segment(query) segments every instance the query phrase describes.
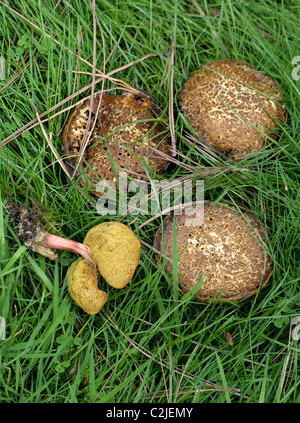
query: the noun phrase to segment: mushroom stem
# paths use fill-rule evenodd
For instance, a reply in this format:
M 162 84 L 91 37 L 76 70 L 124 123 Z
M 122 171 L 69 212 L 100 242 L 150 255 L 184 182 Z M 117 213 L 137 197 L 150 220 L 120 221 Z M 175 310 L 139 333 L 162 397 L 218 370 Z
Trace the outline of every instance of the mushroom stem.
M 54 251 L 54 249 L 65 250 L 71 251 L 77 253 L 86 258 L 92 261 L 89 255 L 90 249 L 87 245 L 83 244 L 55 235 L 49 233 L 45 233 L 41 232 L 38 237 L 38 240 L 35 240 L 34 245 L 34 250 L 43 255 L 53 260 L 57 259 L 57 256 Z

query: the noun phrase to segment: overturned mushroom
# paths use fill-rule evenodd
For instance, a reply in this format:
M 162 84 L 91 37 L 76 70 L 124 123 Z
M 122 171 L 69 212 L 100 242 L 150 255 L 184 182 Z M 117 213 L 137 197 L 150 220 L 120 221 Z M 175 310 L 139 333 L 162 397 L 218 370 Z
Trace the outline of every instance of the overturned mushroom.
M 98 289 L 98 280 L 101 275 L 108 284 L 115 288 L 120 289 L 126 286 L 130 281 L 139 262 L 140 256 L 140 241 L 127 226 L 118 222 L 105 222 L 97 225 L 88 231 L 83 244 L 44 231 L 38 222 L 41 211 L 37 206 L 31 209 L 11 203 L 9 210 L 10 220 L 15 223 L 18 236 L 28 248 L 52 260 L 57 260 L 56 249 L 72 251 L 82 256 L 71 265 L 67 274 L 67 285 L 70 296 L 79 307 L 89 314 L 95 314 L 99 312 L 107 300 L 107 293 Z
M 268 137 L 275 138 L 276 123 L 284 119 L 285 114 L 282 103 L 282 96 L 278 86 L 274 80 L 258 71 L 250 64 L 240 61 L 227 59 L 208 63 L 202 66 L 197 72 L 193 73 L 184 85 L 179 94 L 179 102 L 182 112 L 201 139 L 209 145 L 223 153 L 227 153 L 234 158 L 240 155 L 257 151 L 263 148 Z
M 107 294 L 103 291 L 98 289 L 98 273 L 95 264 L 88 260 L 83 258 L 80 258 L 70 265 L 67 275 L 68 292 L 75 303 L 87 313 L 92 315 L 99 312 L 107 301 Z
M 187 226 L 188 217 L 185 213 L 176 217 L 176 236 L 179 271 L 179 290 L 184 294 L 190 291 L 197 284 L 199 276 L 204 278 L 196 295 L 198 301 L 217 300 L 224 300 L 233 301 L 253 295 L 266 285 L 272 273 L 270 258 L 262 246 L 266 240 L 262 229 L 252 214 L 248 212 L 244 213 L 246 220 L 235 210 L 230 209 L 224 205 L 213 205 L 209 203 L 204 205 L 204 219 L 201 225 L 193 226 Z M 173 214 L 165 218 L 164 222 L 158 230 L 155 239 L 155 248 L 165 254 L 171 260 L 173 256 Z M 168 272 L 172 272 L 172 262 L 165 265 Z
M 148 93 L 141 92 L 140 96 L 127 93 L 121 95 L 95 94 L 93 101 L 91 127 L 94 127 L 90 140 L 83 157 L 82 166 L 88 177 L 89 188 L 97 195 L 102 195 L 95 192 L 95 186 L 99 179 L 116 181 L 115 172 L 119 173 L 119 168 L 128 172 L 130 176 L 136 179 L 143 179 L 147 177 L 144 166 L 148 166 L 153 172 L 162 173 L 168 162 L 167 157 L 171 147 L 170 142 L 166 135 L 166 128 L 160 123 L 158 118 L 159 112 L 152 102 Z M 91 99 L 87 98 L 82 104 L 78 105 L 65 127 L 62 136 L 63 150 L 70 164 L 75 165 L 82 144 L 88 121 L 90 110 Z M 98 118 L 95 123 L 96 113 Z M 114 166 L 111 162 L 112 158 Z
M 138 264 L 140 256 L 140 242 L 129 228 L 125 225 L 118 222 L 104 222 L 94 227 L 88 231 L 84 240 L 84 244 L 89 248 L 89 253 L 92 260 L 81 258 L 74 262 L 69 269 L 67 276 L 68 292 L 77 305 L 89 314 L 95 314 L 99 312 L 107 300 L 107 294 L 98 289 L 98 273 L 103 277 L 108 284 L 115 288 L 120 289 L 126 286 L 130 281 Z
M 108 284 L 116 288 L 120 289 L 127 285 L 131 279 L 140 259 L 140 242 L 133 233 L 126 225 L 116 222 L 104 222 L 92 228 L 87 234 L 84 240 L 84 244 L 90 247 L 90 256 L 96 264 L 100 273 Z

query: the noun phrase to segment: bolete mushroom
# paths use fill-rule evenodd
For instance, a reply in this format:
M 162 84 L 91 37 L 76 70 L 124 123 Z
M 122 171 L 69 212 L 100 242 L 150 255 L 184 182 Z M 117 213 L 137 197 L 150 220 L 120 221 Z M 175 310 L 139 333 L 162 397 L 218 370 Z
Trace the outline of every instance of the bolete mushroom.
M 105 222 L 95 226 L 89 230 L 84 239 L 84 243 L 79 243 L 63 237 L 46 232 L 40 224 L 42 217 L 41 210 L 36 206 L 30 210 L 26 207 L 11 203 L 8 209 L 11 221 L 15 223 L 18 236 L 28 248 L 52 260 L 57 260 L 56 250 L 67 250 L 82 255 L 70 267 L 67 274 L 67 285 L 70 296 L 79 307 L 89 314 L 95 314 L 99 312 L 107 300 L 107 293 L 98 289 L 99 274 L 103 277 L 108 284 L 118 289 L 125 287 L 130 281 L 139 262 L 140 254 L 140 241 L 126 225 L 115 221 Z
M 89 248 L 88 246 L 60 236 L 53 234 L 47 232 L 44 227 L 45 223 L 42 209 L 35 203 L 33 209 L 29 209 L 25 206 L 16 204 L 11 201 L 8 209 L 10 220 L 15 223 L 17 236 L 24 244 L 27 248 L 44 256 L 52 260 L 56 260 L 58 257 L 55 250 L 65 250 L 75 252 L 88 259 L 91 260 L 89 256 Z
M 200 276 L 204 277 L 196 294 L 196 298 L 200 301 L 206 301 L 211 300 L 215 301 L 224 300 L 231 301 L 241 299 L 257 293 L 259 289 L 264 287 L 272 274 L 271 259 L 265 251 L 263 245 L 266 240 L 262 228 L 250 212 L 244 212 L 245 220 L 236 209 L 232 209 L 220 204 L 213 205 L 207 202 L 204 206 L 204 219 L 201 225 L 193 226 L 187 226 L 189 215 L 183 214 L 175 217 L 177 249 L 179 271 L 179 290 L 184 294 L 190 291 L 197 283 Z M 164 220 L 155 237 L 155 248 L 171 260 L 173 256 L 173 220 L 174 216 L 170 214 Z M 172 272 L 172 263 L 168 262 L 165 267 L 168 272 Z
M 146 179 L 145 164 L 153 171 L 160 174 L 167 165 L 168 161 L 165 155 L 169 154 L 171 147 L 170 141 L 166 135 L 166 128 L 160 123 L 158 118 L 159 112 L 153 103 L 149 94 L 145 92 L 137 95 L 124 92 L 120 95 L 94 94 L 91 124 L 94 128 L 90 138 L 90 142 L 85 151 L 82 167 L 86 172 L 91 190 L 99 197 L 102 193 L 96 193 L 94 185 L 100 180 L 98 179 L 116 181 L 114 170 L 110 158 L 111 157 L 115 165 L 115 172 L 119 172 L 120 168 L 136 179 Z M 91 97 L 79 104 L 65 126 L 62 136 L 62 142 L 63 150 L 70 164 L 75 166 L 87 126 L 90 111 Z M 95 123 L 96 113 L 98 118 Z
M 89 314 L 95 314 L 99 312 L 107 300 L 107 293 L 98 289 L 98 273 L 102 276 L 108 284 L 115 288 L 120 289 L 126 286 L 130 281 L 138 264 L 140 256 L 140 242 L 129 228 L 125 225 L 118 222 L 105 222 L 95 226 L 89 230 L 84 239 L 84 243 L 89 249 L 89 255 L 92 261 L 82 257 L 77 260 L 70 266 L 67 276 L 67 282 L 69 294 L 76 304 Z
M 77 261 L 73 262 L 68 271 L 67 276 L 68 292 L 75 303 L 87 313 L 91 315 L 98 313 L 107 301 L 107 293 L 98 289 L 98 273 L 95 264 L 88 260 L 81 257 Z
M 140 259 L 140 242 L 130 229 L 124 224 L 117 222 L 104 222 L 90 229 L 86 235 L 83 244 L 90 247 L 90 256 L 96 265 L 100 273 L 108 284 L 116 288 L 120 289 L 127 285 L 131 279 Z
M 206 63 L 197 71 L 192 74 L 179 92 L 179 104 L 184 115 L 194 130 L 203 141 L 222 153 L 229 154 L 231 158 L 236 158 L 240 155 L 255 152 L 263 148 L 267 139 L 276 137 L 275 131 L 276 123 L 284 119 L 285 114 L 282 102 L 282 95 L 276 82 L 271 78 L 259 72 L 250 64 L 240 61 L 228 59 Z

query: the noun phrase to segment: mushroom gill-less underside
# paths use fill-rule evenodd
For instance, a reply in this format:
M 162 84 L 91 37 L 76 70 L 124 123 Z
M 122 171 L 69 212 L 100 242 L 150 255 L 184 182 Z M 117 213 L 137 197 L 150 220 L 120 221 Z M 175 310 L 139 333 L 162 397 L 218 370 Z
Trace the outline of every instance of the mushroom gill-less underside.
M 228 153 L 233 158 L 243 154 L 255 152 L 263 148 L 267 142 L 276 137 L 275 130 L 277 126 L 276 122 L 282 121 L 285 116 L 280 89 L 273 79 L 259 72 L 250 64 L 240 61 L 228 59 L 208 63 L 204 65 L 197 71 L 190 76 L 180 91 L 179 96 L 179 104 L 184 115 L 200 138 L 209 145 L 223 153 Z
M 158 111 L 147 93 L 142 92 L 141 95 L 128 94 L 124 93 L 120 95 L 98 94 L 94 96 L 90 127 L 94 127 L 82 161 L 82 167 L 86 172 L 89 182 L 94 185 L 100 180 L 116 180 L 114 171 L 118 173 L 120 169 L 128 173 L 130 177 L 137 179 L 146 179 L 145 166 L 157 173 L 162 173 L 168 161 L 167 156 L 170 152 L 171 145 L 167 136 L 168 130 L 159 122 Z M 69 162 L 74 166 L 77 159 L 87 126 L 90 109 L 90 97 L 78 106 L 68 121 L 62 135 L 63 151 Z M 95 123 L 96 114 L 97 118 Z
M 115 288 L 120 289 L 127 285 L 131 279 L 139 262 L 140 256 L 140 242 L 129 227 L 119 222 L 113 222 L 103 222 L 89 230 L 84 239 L 84 245 L 89 246 L 91 258 L 95 262 L 100 273 L 107 283 Z
M 190 291 L 197 283 L 200 276 L 204 278 L 196 295 L 197 299 L 201 301 L 220 299 L 232 301 L 253 295 L 267 283 L 272 273 L 271 259 L 262 247 L 266 239 L 260 226 L 251 213 L 244 212 L 245 220 L 237 210 L 230 209 L 224 205 L 214 205 L 207 203 L 204 207 L 204 219 L 201 225 L 193 226 L 187 225 L 189 217 L 185 214 L 176 217 L 176 238 L 179 269 L 179 290 L 184 294 Z M 173 256 L 173 213 L 165 218 L 162 226 L 158 229 L 155 239 L 155 248 L 165 254 L 171 260 Z M 166 266 L 168 272 L 172 273 L 172 263 L 168 262 Z
M 70 267 L 67 276 L 67 281 L 69 294 L 76 304 L 89 314 L 95 314 L 100 311 L 106 302 L 108 297 L 105 291 L 99 290 L 98 285 L 100 276 L 113 288 L 120 289 L 124 288 L 130 281 L 139 262 L 140 256 L 140 242 L 129 227 L 119 222 L 113 221 L 100 223 L 89 230 L 84 239 L 84 244 L 89 250 L 89 257 L 79 257 Z

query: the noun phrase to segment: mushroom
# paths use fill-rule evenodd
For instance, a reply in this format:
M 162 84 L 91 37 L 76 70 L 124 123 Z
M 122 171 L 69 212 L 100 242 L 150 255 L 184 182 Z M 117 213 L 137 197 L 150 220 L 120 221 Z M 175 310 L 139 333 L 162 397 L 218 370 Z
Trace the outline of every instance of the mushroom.
M 118 222 L 104 222 L 90 229 L 86 235 L 84 241 L 84 245 L 88 246 L 90 256 L 92 261 L 82 257 L 75 261 L 70 267 L 67 274 L 67 283 L 69 294 L 76 304 L 89 314 L 95 314 L 99 312 L 107 300 L 107 293 L 98 289 L 98 273 L 102 276 L 109 285 L 115 288 L 120 289 L 124 288 L 130 281 L 138 264 L 140 256 L 140 242 L 129 228 L 125 225 Z
M 120 289 L 126 286 L 130 281 L 139 262 L 140 254 L 140 242 L 131 230 L 125 225 L 116 221 L 104 222 L 95 226 L 88 231 L 84 239 L 84 243 L 80 243 L 43 231 L 42 221 L 43 217 L 41 210 L 36 204 L 31 210 L 24 206 L 20 206 L 11 202 L 8 209 L 10 220 L 15 223 L 17 235 L 28 248 L 52 260 L 58 259 L 55 249 L 72 251 L 82 256 L 70 266 L 67 275 L 67 283 L 69 294 L 76 304 L 89 314 L 95 314 L 99 312 L 107 300 L 107 293 L 98 289 L 99 274 L 103 277 L 108 284 L 115 288 Z
M 86 235 L 83 243 L 90 248 L 90 256 L 96 265 L 100 273 L 109 285 L 115 288 L 120 289 L 127 285 L 131 279 L 140 259 L 140 242 L 130 229 L 124 224 L 117 222 L 104 222 L 90 229 Z
M 222 153 L 229 154 L 231 158 L 235 158 L 239 155 L 258 151 L 264 147 L 266 138 L 275 138 L 276 122 L 284 119 L 285 114 L 282 102 L 282 95 L 276 82 L 269 77 L 259 72 L 250 64 L 240 61 L 228 59 L 211 62 L 204 65 L 199 70 L 192 74 L 179 92 L 179 104 L 184 115 L 194 130 L 203 141 Z
M 98 289 L 98 273 L 95 264 L 88 260 L 83 258 L 80 258 L 72 263 L 68 271 L 67 276 L 68 292 L 75 303 L 87 313 L 91 315 L 98 313 L 107 301 L 107 294 L 103 291 Z
M 119 95 L 101 94 L 94 94 L 91 124 L 94 128 L 90 138 L 90 142 L 85 151 L 82 167 L 86 172 L 92 190 L 99 179 L 115 181 L 115 175 L 110 156 L 113 160 L 115 165 L 115 171 L 118 172 L 118 167 L 126 171 L 137 179 L 146 179 L 147 175 L 144 168 L 144 164 L 157 173 L 161 173 L 165 168 L 168 162 L 165 156 L 169 154 L 171 147 L 170 141 L 166 136 L 166 129 L 159 121 L 157 117 L 159 112 L 152 102 L 149 94 L 142 91 L 140 95 L 125 93 Z M 90 109 L 91 97 L 79 104 L 65 126 L 62 136 L 62 144 L 64 153 L 68 156 L 67 160 L 74 166 L 76 162 L 87 126 Z M 104 193 L 93 193 L 98 196 Z M 95 123 L 96 113 L 98 118 Z
M 43 211 L 35 202 L 32 209 L 29 209 L 25 206 L 16 204 L 10 200 L 8 210 L 10 220 L 15 223 L 17 236 L 24 244 L 27 248 L 44 256 L 52 260 L 56 260 L 58 257 L 55 251 L 57 249 L 71 251 L 77 253 L 90 260 L 89 252 L 89 248 L 88 246 L 60 236 L 53 234 L 47 232 L 44 227 L 46 223 L 45 219 L 43 215 Z
M 233 301 L 253 295 L 265 286 L 272 274 L 271 259 L 261 246 L 266 242 L 263 230 L 250 212 L 244 212 L 245 220 L 235 208 L 231 209 L 224 205 L 207 203 L 204 206 L 204 218 L 202 224 L 193 227 L 187 224 L 189 216 L 184 214 L 175 217 L 176 237 L 179 272 L 179 289 L 181 293 L 186 294 L 197 284 L 199 277 L 204 277 L 196 294 L 196 298 L 200 301 L 206 301 L 210 300 L 217 301 L 222 300 Z M 171 260 L 173 256 L 173 220 L 174 216 L 170 214 L 164 220 L 155 237 L 155 248 Z M 172 272 L 172 263 L 168 262 L 166 268 L 167 272 Z

